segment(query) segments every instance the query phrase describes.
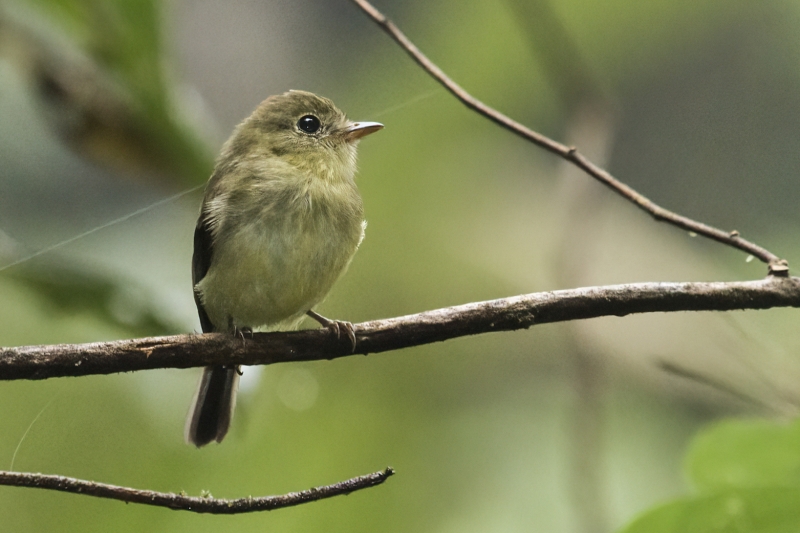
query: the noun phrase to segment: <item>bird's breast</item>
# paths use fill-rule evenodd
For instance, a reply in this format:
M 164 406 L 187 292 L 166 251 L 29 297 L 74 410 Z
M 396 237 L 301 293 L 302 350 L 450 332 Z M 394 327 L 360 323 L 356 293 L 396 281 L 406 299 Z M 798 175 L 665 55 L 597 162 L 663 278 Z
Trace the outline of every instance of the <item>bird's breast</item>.
M 206 276 L 198 285 L 211 321 L 220 329 L 226 329 L 231 321 L 236 326 L 284 328 L 299 320 L 310 309 L 321 301 L 347 267 L 363 237 L 364 223 L 360 197 L 354 186 L 348 188 L 316 190 L 310 187 L 267 199 L 240 215 L 244 218 L 228 227 L 222 222 L 215 240 L 212 264 Z

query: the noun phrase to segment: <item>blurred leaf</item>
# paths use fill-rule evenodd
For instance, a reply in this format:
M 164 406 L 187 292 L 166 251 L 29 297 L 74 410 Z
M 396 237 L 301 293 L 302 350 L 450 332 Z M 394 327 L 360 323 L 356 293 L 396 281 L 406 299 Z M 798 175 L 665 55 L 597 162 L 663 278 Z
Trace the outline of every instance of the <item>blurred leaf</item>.
M 723 421 L 702 433 L 695 439 L 688 454 L 687 463 L 690 478 L 698 489 L 703 492 L 736 488 L 782 486 L 800 487 L 800 422 L 784 425 L 765 420 Z
M 70 147 L 91 160 L 128 169 L 156 171 L 164 177 L 186 183 L 195 183 L 206 178 L 212 166 L 210 150 L 201 140 L 194 125 L 189 124 L 186 102 L 193 100 L 181 92 L 169 74 L 161 37 L 161 3 L 145 0 L 100 1 L 75 2 L 60 0 L 26 0 L 27 4 L 35 8 L 35 13 L 60 29 L 70 43 L 59 41 L 52 35 L 44 36 L 10 20 L 0 20 L 7 47 L 15 47 L 13 55 L 22 59 L 21 69 L 32 76 L 31 83 L 41 99 L 52 125 Z M 85 57 L 72 53 L 66 43 L 82 51 Z
M 729 420 L 714 425 L 696 437 L 687 455 L 688 475 L 702 495 L 674 501 L 650 511 L 622 531 L 626 533 L 645 532 L 651 533 L 670 532 L 781 532 L 797 531 L 800 518 L 800 420 L 786 426 L 765 420 Z
M 49 310 L 54 314 L 88 314 L 111 326 L 119 328 L 133 336 L 151 336 L 177 333 L 183 329 L 179 326 L 169 322 L 165 317 L 159 316 L 151 306 L 152 298 L 130 283 L 126 285 L 103 276 L 64 266 L 51 264 L 46 267 L 29 267 L 22 269 L 14 269 L 4 273 L 8 278 L 16 280 L 36 291 L 39 296 L 47 299 Z
M 800 489 L 788 489 L 780 487 L 732 490 L 709 496 L 679 500 L 665 505 L 644 515 L 622 530 L 623 533 L 743 533 L 769 533 L 796 532 L 800 521 Z

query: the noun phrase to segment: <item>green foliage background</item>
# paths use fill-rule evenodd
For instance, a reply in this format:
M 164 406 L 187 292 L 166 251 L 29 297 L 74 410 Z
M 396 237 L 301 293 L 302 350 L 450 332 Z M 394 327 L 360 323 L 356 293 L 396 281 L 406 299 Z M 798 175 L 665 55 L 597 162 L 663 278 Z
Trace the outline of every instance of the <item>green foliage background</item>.
M 369 223 L 366 241 L 320 312 L 353 322 L 534 291 L 631 281 L 744 279 L 764 276 L 764 267 L 731 250 L 658 225 L 580 174 L 572 174 L 555 159 L 466 110 L 430 80 L 348 1 L 285 0 L 281 2 L 5 0 L 0 12 L 0 346 L 83 342 L 198 330 L 190 286 L 191 240 L 200 192 L 192 193 L 9 268 L 8 264 L 206 181 L 218 146 L 235 124 L 268 95 L 297 87 L 329 96 L 354 119 L 380 120 L 387 128 L 360 148 L 360 181 Z M 362 358 L 248 370 L 231 433 L 222 445 L 196 450 L 182 443 L 182 426 L 198 372 L 174 371 L 0 384 L 0 468 L 60 474 L 135 487 L 229 497 L 290 492 L 393 466 L 399 473 L 381 487 L 340 498 L 271 513 L 229 517 L 200 516 L 43 491 L 0 487 L 1 531 L 527 531 L 793 531 L 798 519 L 798 427 L 785 421 L 797 414 L 800 340 L 795 311 L 645 316 L 536 327 L 529 331 L 471 338 Z M 664 206 L 745 235 L 800 265 L 797 245 L 800 154 L 800 8 L 788 1 L 495 0 L 484 2 L 435 1 L 376 2 L 453 79 L 486 103 L 561 141 L 586 140 L 613 173 Z M 55 63 L 86 67 L 125 112 L 76 123 L 83 109 L 41 83 Z M 715 388 L 667 375 L 658 368 L 663 360 L 721 383 Z

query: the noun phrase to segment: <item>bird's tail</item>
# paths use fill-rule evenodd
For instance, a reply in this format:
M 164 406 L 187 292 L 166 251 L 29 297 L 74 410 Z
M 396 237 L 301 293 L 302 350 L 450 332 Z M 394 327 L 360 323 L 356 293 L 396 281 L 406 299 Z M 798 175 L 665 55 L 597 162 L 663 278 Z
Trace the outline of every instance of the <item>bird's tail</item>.
M 206 445 L 212 441 L 221 442 L 228 430 L 232 418 L 235 405 L 239 379 L 239 366 L 214 366 L 205 368 L 189 413 L 185 428 L 185 439 L 187 443 L 200 447 Z

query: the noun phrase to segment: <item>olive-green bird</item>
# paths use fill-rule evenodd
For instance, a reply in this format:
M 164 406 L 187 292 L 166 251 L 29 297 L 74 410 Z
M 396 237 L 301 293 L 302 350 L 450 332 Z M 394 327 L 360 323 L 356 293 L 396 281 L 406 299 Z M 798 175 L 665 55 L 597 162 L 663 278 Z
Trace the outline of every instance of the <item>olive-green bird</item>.
M 224 145 L 206 189 L 195 233 L 192 266 L 194 294 L 203 332 L 227 332 L 238 335 L 258 327 L 269 331 L 294 329 L 307 314 L 338 335 L 343 329 L 355 346 L 355 335 L 351 323 L 328 320 L 313 311 L 346 269 L 363 238 L 365 226 L 362 201 L 355 182 L 357 144 L 361 138 L 383 128 L 382 124 L 371 122 L 352 122 L 328 99 L 303 91 L 292 91 L 266 99 L 234 132 Z M 224 438 L 231 421 L 240 371 L 238 366 L 205 367 L 186 425 L 185 440 L 199 447 Z

